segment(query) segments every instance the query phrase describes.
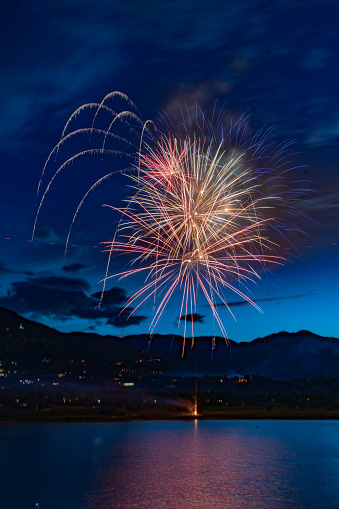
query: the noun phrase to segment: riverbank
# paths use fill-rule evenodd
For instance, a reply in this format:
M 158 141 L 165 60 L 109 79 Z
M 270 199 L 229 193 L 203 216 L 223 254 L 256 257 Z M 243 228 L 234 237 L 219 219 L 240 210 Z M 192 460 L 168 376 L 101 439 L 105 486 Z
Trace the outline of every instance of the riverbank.
M 14 409 L 0 408 L 0 422 L 5 424 L 14 423 L 82 422 L 122 422 L 138 420 L 190 420 L 194 419 L 203 420 L 328 420 L 339 419 L 339 409 L 334 410 L 322 408 L 274 408 L 270 409 L 259 407 L 237 408 L 229 408 L 225 409 L 215 408 L 208 408 L 202 411 L 196 416 L 188 412 L 182 412 L 175 410 L 160 408 L 120 412 L 119 413 L 97 408 L 72 408 L 54 407 L 54 408 L 42 410 L 34 410 L 23 408 Z

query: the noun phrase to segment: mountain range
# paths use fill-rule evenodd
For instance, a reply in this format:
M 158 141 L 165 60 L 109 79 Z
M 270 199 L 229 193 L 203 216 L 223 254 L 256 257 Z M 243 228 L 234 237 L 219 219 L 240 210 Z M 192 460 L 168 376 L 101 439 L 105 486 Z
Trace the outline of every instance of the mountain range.
M 178 335 L 154 335 L 151 340 L 149 335 L 132 335 L 121 338 L 113 336 L 102 336 L 92 333 L 64 333 L 27 319 L 7 309 L 0 308 L 0 361 L 16 362 L 19 370 L 41 370 L 42 362 L 47 361 L 49 372 L 57 373 L 63 366 L 83 361 L 102 376 L 109 376 L 111 367 L 118 364 L 135 367 L 138 361 L 153 361 L 158 372 L 176 375 L 215 374 L 230 376 L 259 375 L 276 379 L 307 378 L 319 377 L 330 378 L 339 376 L 339 339 L 322 337 L 307 331 L 301 331 L 294 333 L 282 332 L 248 342 L 230 342 L 228 346 L 223 338 L 197 337 L 192 349 L 190 339 L 186 340 L 185 352 L 182 357 L 183 338 Z

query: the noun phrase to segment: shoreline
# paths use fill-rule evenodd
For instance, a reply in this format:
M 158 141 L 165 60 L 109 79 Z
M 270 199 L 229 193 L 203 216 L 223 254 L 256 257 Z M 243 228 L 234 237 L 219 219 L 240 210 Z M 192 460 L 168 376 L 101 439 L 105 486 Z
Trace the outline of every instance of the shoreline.
M 332 410 L 328 409 L 294 409 L 282 408 L 278 409 L 254 408 L 234 408 L 225 410 L 215 409 L 207 409 L 200 412 L 196 415 L 186 412 L 170 411 L 159 408 L 145 411 L 134 411 L 117 414 L 109 411 L 102 412 L 97 409 L 70 409 L 58 408 L 46 410 L 14 409 L 2 409 L 0 411 L 0 424 L 21 424 L 66 423 L 122 422 L 142 421 L 179 420 L 177 421 L 205 420 L 223 420 L 227 421 L 234 420 L 339 420 L 339 409 Z

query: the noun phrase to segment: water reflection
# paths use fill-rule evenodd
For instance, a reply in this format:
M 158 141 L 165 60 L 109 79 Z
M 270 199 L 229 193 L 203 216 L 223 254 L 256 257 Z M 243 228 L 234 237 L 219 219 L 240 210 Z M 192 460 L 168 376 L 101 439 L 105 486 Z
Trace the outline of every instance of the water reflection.
M 0 425 L 0 509 L 34 508 L 36 502 L 40 502 L 40 509 L 226 509 L 339 509 L 339 421 L 232 421 L 195 421 L 186 422 L 150 422 L 27 425 Z
M 97 473 L 87 496 L 87 507 L 104 509 L 157 508 L 217 509 L 222 508 L 300 508 L 304 506 L 299 494 L 295 487 L 296 469 L 294 465 L 296 458 L 296 451 L 292 450 L 277 437 L 269 436 L 256 427 L 257 423 L 240 423 L 202 422 L 195 421 L 184 423 L 134 423 L 133 430 L 118 447 L 112 448 L 104 463 Z

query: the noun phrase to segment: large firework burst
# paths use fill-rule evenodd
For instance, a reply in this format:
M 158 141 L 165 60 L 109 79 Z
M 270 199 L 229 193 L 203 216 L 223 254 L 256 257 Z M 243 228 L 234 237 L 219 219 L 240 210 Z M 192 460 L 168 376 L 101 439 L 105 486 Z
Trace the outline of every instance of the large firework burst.
M 224 337 L 228 341 L 226 331 L 217 309 L 222 305 L 230 310 L 226 295 L 231 291 L 258 308 L 248 295 L 247 284 L 257 279 L 270 265 L 284 263 L 278 247 L 285 242 L 286 223 L 283 215 L 292 211 L 290 190 L 285 185 L 285 173 L 290 167 L 288 143 L 273 146 L 268 140 L 269 131 L 261 130 L 252 136 L 248 135 L 248 121 L 243 117 L 233 124 L 227 123 L 221 110 L 217 120 L 208 121 L 197 107 L 194 118 L 187 112 L 179 135 L 167 120 L 158 131 L 151 122 L 142 123 L 138 115 L 127 110 L 117 113 L 104 104 L 115 95 L 109 94 L 102 103 L 83 106 L 96 109 L 90 128 L 75 130 L 67 134 L 73 115 L 66 125 L 61 140 L 51 154 L 57 153 L 62 145 L 76 135 L 86 133 L 90 136 L 97 134 L 102 136 L 101 146 L 74 155 L 60 165 L 43 193 L 38 212 L 53 180 L 64 167 L 80 155 L 105 153 L 107 138 L 114 137 L 112 127 L 120 121 L 126 125 L 134 137 L 138 130 L 139 138 L 132 172 L 127 172 L 133 193 L 123 207 L 108 206 L 120 212 L 122 216 L 112 241 L 104 243 L 109 256 L 105 280 L 113 277 L 124 278 L 139 274 L 144 274 L 144 285 L 134 291 L 126 303 L 125 309 L 133 305 L 135 311 L 148 299 L 154 299 L 155 309 L 150 329 L 151 334 L 172 297 L 180 291 L 180 310 L 178 322 L 184 317 L 184 338 L 186 337 L 187 319 L 192 323 L 192 345 L 194 341 L 193 318 L 197 312 L 198 293 L 202 294 L 208 303 Z M 131 264 L 129 269 L 113 275 L 109 273 L 112 253 L 127 254 Z M 95 122 L 101 110 L 112 116 L 109 126 L 104 129 L 95 128 Z M 71 225 L 88 193 L 113 173 L 111 172 L 94 183 L 79 204 Z M 131 144 L 130 140 L 120 137 L 126 143 Z M 289 224 L 289 231 L 297 229 Z

